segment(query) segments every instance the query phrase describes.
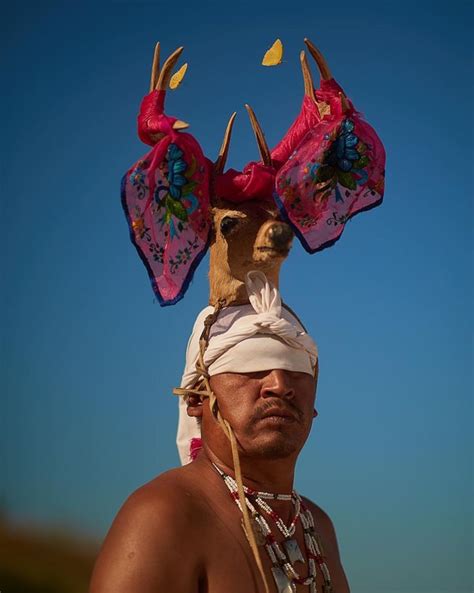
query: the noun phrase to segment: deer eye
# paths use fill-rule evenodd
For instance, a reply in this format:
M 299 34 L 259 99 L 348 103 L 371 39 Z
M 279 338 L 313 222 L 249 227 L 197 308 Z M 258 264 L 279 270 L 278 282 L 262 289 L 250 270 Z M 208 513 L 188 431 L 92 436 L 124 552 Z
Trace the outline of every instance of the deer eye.
M 221 232 L 224 236 L 228 235 L 237 224 L 239 219 L 226 216 L 221 220 L 220 227 Z

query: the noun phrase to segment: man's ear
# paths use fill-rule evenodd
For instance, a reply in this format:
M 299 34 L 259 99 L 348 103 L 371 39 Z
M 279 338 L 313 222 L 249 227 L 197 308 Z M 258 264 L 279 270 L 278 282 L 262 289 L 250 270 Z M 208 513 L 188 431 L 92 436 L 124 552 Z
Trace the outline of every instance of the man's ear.
M 315 396 L 317 393 L 317 388 L 319 376 L 319 356 L 316 362 L 315 375 Z
M 199 396 L 195 395 L 190 395 L 187 400 L 187 412 L 188 416 L 192 417 L 201 418 L 203 411 L 202 400 Z

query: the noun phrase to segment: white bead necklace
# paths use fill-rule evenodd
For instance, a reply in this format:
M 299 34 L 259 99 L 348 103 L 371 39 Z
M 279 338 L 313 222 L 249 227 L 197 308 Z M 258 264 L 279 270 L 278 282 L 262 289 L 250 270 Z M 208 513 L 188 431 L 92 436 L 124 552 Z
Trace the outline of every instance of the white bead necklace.
M 280 516 L 263 500 L 257 496 L 255 500 L 259 507 L 268 515 L 275 521 L 277 527 L 285 538 L 287 539 L 293 536 L 295 532 L 298 519 L 300 515 L 301 505 L 299 497 L 293 497 L 292 501 L 295 507 L 295 514 L 293 519 L 291 522 L 289 527 L 286 526 Z
M 256 491 L 245 486 L 244 487 L 245 494 L 254 498 L 258 506 L 268 515 L 273 519 L 278 529 L 286 539 L 290 538 L 294 535 L 301 508 L 301 502 L 295 490 L 290 494 L 278 494 Z M 265 502 L 265 499 L 291 501 L 295 507 L 295 514 L 290 524 L 288 528 L 279 515 Z M 217 466 L 213 464 L 215 468 L 221 476 L 231 492 L 238 492 L 237 483 L 232 477 L 226 474 Z
M 250 512 L 258 545 L 263 545 L 272 563 L 272 573 L 279 593 L 295 593 L 297 584 L 308 586 L 310 593 L 317 593 L 316 584 L 317 573 L 316 562 L 320 567 L 324 580 L 322 593 L 333 593 L 330 575 L 317 538 L 314 527 L 314 521 L 310 510 L 305 507 L 299 495 L 294 490 L 290 495 L 284 494 L 260 493 L 244 486 L 246 505 Z M 291 500 L 295 507 L 295 516 L 288 528 L 274 510 L 263 500 L 264 496 L 268 499 L 281 500 Z M 294 563 L 298 562 L 306 563 L 295 539 L 290 539 L 294 535 L 298 518 L 301 521 L 304 533 L 305 550 L 308 561 L 309 577 L 301 577 L 294 567 Z M 242 513 L 236 481 L 213 463 L 214 467 L 222 478 L 227 487 L 232 498 Z M 278 529 L 286 540 L 282 542 L 285 552 L 276 540 L 264 516 L 258 512 L 249 497 L 254 498 L 256 504 L 273 519 Z M 242 522 L 242 528 L 246 531 Z

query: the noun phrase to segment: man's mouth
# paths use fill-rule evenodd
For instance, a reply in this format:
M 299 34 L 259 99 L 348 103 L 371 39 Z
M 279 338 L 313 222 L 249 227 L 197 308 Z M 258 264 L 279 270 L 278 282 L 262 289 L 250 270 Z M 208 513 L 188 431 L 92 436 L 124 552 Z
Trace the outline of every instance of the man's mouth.
M 289 423 L 297 421 L 296 415 L 288 410 L 283 409 L 279 408 L 270 408 L 261 415 L 260 420 L 269 420 L 275 422 Z

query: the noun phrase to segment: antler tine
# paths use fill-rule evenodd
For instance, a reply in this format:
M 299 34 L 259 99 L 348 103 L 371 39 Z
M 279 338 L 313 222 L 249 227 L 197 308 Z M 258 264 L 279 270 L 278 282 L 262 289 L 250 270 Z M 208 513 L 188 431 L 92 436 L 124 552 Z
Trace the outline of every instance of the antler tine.
M 257 119 L 251 107 L 246 103 L 245 106 L 249 115 L 251 123 L 257 142 L 259 150 L 263 163 L 267 166 L 272 166 L 272 161 L 270 151 L 266 142 L 263 132 Z
M 300 54 L 300 59 L 302 70 L 304 85 L 305 96 L 306 95 L 310 97 L 314 100 L 314 86 L 312 76 L 309 67 L 305 51 L 303 50 Z
M 328 80 L 332 78 L 332 75 L 328 65 L 325 59 L 321 53 L 311 41 L 307 38 L 305 38 L 304 41 L 309 51 L 315 60 L 318 66 L 322 80 Z
M 346 113 L 350 108 L 349 102 L 348 101 L 345 95 L 342 92 L 338 95 L 340 95 L 341 104 L 343 113 Z
M 228 153 L 230 142 L 231 135 L 234 122 L 237 112 L 233 112 L 229 119 L 224 136 L 224 137 L 219 153 L 218 157 L 214 165 L 215 173 L 218 174 L 222 174 L 227 160 Z
M 171 77 L 171 73 L 174 66 L 182 52 L 184 48 L 181 46 L 174 51 L 167 59 L 164 64 L 159 75 L 158 81 L 156 85 L 156 89 L 161 90 L 166 90 L 169 83 Z
M 157 80 L 159 73 L 160 51 L 160 42 L 157 42 L 155 46 L 154 53 L 152 68 L 150 82 L 150 88 L 149 92 L 152 92 L 155 88 Z

